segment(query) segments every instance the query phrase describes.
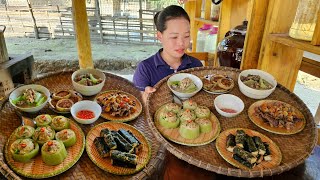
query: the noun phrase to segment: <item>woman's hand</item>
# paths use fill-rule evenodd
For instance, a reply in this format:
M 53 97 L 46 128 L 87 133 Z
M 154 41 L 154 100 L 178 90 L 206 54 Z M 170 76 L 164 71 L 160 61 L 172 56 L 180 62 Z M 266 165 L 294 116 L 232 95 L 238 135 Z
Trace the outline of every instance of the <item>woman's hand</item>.
M 150 86 L 146 86 L 148 87 L 145 87 L 145 91 L 140 92 L 142 93 L 142 98 L 144 103 L 146 103 L 147 97 L 150 93 L 152 93 L 156 91 L 156 89 Z

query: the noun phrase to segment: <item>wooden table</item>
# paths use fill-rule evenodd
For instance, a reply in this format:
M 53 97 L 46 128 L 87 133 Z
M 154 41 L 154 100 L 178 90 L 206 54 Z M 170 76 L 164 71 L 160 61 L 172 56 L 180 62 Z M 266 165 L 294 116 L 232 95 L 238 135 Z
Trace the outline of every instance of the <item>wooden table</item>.
M 208 171 L 198 167 L 191 165 L 184 161 L 179 159 L 173 155 L 168 152 L 166 156 L 164 165 L 164 169 L 162 173 L 165 180 L 174 180 L 178 179 L 189 180 L 215 180 L 215 179 L 219 180 L 221 179 L 225 180 L 240 179 L 235 177 L 227 176 Z M 317 179 L 320 177 L 320 147 L 318 144 L 314 149 L 310 157 L 306 159 L 304 163 L 286 172 L 282 173 L 278 175 L 269 176 L 261 178 L 254 178 L 252 179 L 275 180 L 284 180 L 288 179 L 293 180 L 298 179 L 302 180 Z M 250 178 L 245 178 L 248 179 Z
M 157 142 L 154 136 L 148 126 L 145 120 L 143 111 L 141 115 L 136 119 L 127 123 L 144 133 L 151 147 L 151 159 L 145 168 L 141 171 L 133 175 L 127 176 L 119 176 L 108 173 L 102 170 L 92 162 L 85 151 L 83 153 L 79 161 L 68 170 L 63 173 L 53 177 L 50 179 L 97 179 L 95 178 L 104 179 L 140 179 L 153 178 L 152 176 L 157 169 L 161 169 L 163 162 L 165 150 L 161 144 Z M 0 123 L 0 172 L 7 178 L 11 179 L 11 178 L 15 179 L 24 178 L 18 176 L 9 168 L 4 159 L 3 147 L 10 135 L 21 123 L 21 121 L 13 108 L 8 102 L 4 102 L 4 106 L 0 113 L 1 118 Z M 33 83 L 42 85 L 48 88 L 51 93 L 61 90 L 66 90 L 73 89 L 71 79 L 72 72 L 60 72 L 45 76 L 32 82 Z M 120 90 L 131 94 L 137 97 L 141 102 L 141 95 L 139 90 L 135 88 L 131 82 L 121 77 L 107 73 L 106 73 L 106 81 L 102 91 L 109 90 Z M 96 122 L 90 125 L 78 124 L 86 135 L 89 132 L 91 128 L 98 124 L 107 121 L 100 117 Z M 36 115 L 45 113 L 50 114 L 57 114 L 47 106 L 36 114 L 25 114 L 26 116 L 35 117 Z M 70 114 L 66 114 L 65 116 L 72 118 Z M 87 99 L 95 98 L 94 97 L 84 97 Z
M 190 99 L 203 106 L 207 106 L 215 116 L 219 119 L 221 127 L 221 132 L 233 128 L 245 128 L 260 132 L 268 137 L 277 144 L 282 154 L 282 160 L 279 166 L 266 168 L 260 170 L 256 169 L 250 170 L 241 170 L 227 163 L 220 155 L 217 150 L 215 141 L 205 145 L 192 147 L 178 144 L 168 140 L 162 136 L 156 127 L 154 121 L 154 113 L 163 105 L 173 101 L 173 97 L 171 92 L 167 85 L 167 81 L 169 77 L 163 79 L 154 87 L 158 90 L 147 98 L 147 105 L 146 112 L 148 117 L 147 120 L 152 131 L 158 140 L 163 143 L 167 150 L 179 159 L 184 160 L 187 164 L 177 162 L 170 160 L 175 158 L 169 158 L 165 173 L 165 177 L 171 177 L 170 173 L 183 175 L 193 171 L 196 167 L 186 168 L 190 170 L 186 170 L 178 167 L 188 167 L 188 164 L 213 172 L 218 174 L 237 177 L 265 177 L 277 175 L 295 168 L 306 160 L 310 156 L 317 141 L 317 129 L 312 115 L 310 111 L 301 99 L 284 87 L 279 84 L 273 93 L 265 99 L 272 100 L 277 100 L 285 102 L 295 107 L 301 111 L 306 120 L 306 125 L 302 131 L 296 134 L 290 135 L 280 135 L 269 132 L 262 129 L 251 122 L 248 116 L 248 109 L 254 102 L 259 101 L 247 97 L 240 92 L 237 81 L 240 70 L 226 67 L 212 68 L 214 67 L 201 67 L 181 71 L 186 73 L 190 73 L 200 77 L 212 74 L 218 74 L 227 75 L 235 81 L 235 87 L 229 93 L 237 96 L 243 100 L 245 107 L 242 113 L 233 118 L 229 118 L 223 117 L 217 112 L 213 106 L 213 102 L 217 94 L 210 94 L 202 90 Z M 205 170 L 199 176 L 207 174 Z M 192 177 L 188 175 L 184 178 Z M 180 169 L 180 171 L 174 169 Z

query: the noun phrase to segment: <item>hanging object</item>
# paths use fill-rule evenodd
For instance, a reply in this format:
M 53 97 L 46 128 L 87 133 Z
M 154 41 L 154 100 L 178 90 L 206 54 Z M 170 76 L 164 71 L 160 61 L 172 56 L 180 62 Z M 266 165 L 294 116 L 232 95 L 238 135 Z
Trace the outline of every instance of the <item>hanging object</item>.
M 293 38 L 302 40 L 311 41 L 312 39 L 315 28 L 318 15 L 320 6 L 320 0 L 300 0 L 298 6 L 295 18 L 289 31 L 289 36 Z

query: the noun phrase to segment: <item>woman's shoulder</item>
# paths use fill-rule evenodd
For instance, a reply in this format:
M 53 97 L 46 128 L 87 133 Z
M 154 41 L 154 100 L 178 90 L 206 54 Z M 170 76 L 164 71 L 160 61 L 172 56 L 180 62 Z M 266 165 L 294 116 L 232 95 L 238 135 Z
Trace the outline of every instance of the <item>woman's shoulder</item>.
M 198 59 L 187 54 L 185 54 L 185 57 L 190 60 L 191 65 L 194 67 L 198 67 L 203 66 L 202 62 Z

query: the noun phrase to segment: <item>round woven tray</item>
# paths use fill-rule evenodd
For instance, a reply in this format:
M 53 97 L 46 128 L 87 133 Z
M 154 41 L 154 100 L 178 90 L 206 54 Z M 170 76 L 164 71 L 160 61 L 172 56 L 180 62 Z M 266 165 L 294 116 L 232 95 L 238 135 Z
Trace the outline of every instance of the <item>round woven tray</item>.
M 244 96 L 240 91 L 237 83 L 235 81 L 235 86 L 230 93 L 240 97 L 244 102 L 245 108 L 241 114 L 233 118 L 229 118 L 223 117 L 216 112 L 213 103 L 214 99 L 217 95 L 201 91 L 191 98 L 193 100 L 202 105 L 206 106 L 216 115 L 220 122 L 221 126 L 221 132 L 227 129 L 236 128 L 248 128 L 259 132 L 265 135 L 275 142 L 279 147 L 283 156 L 280 166 L 268 169 L 260 170 L 244 170 L 238 169 L 226 162 L 218 153 L 215 145 L 216 141 L 213 142 L 204 146 L 192 147 L 176 144 L 164 138 L 157 129 L 153 120 L 154 114 L 162 105 L 173 101 L 173 97 L 170 90 L 167 86 L 166 82 L 169 77 L 166 77 L 156 84 L 157 91 L 149 95 L 147 101 L 146 106 L 147 121 L 155 136 L 166 148 L 169 151 L 177 157 L 189 163 L 201 168 L 224 175 L 239 177 L 256 177 L 269 176 L 287 171 L 303 162 L 311 153 L 316 143 L 317 132 L 314 120 L 312 114 L 303 102 L 294 94 L 279 84 L 275 91 L 268 97 L 265 99 L 271 99 L 283 101 L 292 105 L 302 112 L 306 120 L 306 127 L 300 132 L 293 135 L 279 135 L 268 132 L 258 127 L 249 120 L 248 113 L 248 109 L 252 103 L 258 101 Z M 220 74 L 227 75 L 236 81 L 241 70 L 225 67 L 214 68 L 212 67 L 201 67 L 180 71 L 183 72 L 190 73 L 202 77 L 209 74 Z
M 86 152 L 84 152 L 82 156 L 74 166 L 65 172 L 52 178 L 53 179 L 145 179 L 152 176 L 152 174 L 156 171 L 158 167 L 163 165 L 163 160 L 165 156 L 165 148 L 158 143 L 157 140 L 149 128 L 144 116 L 144 112 L 142 112 L 140 116 L 135 120 L 129 122 L 129 124 L 144 133 L 151 146 L 151 157 L 149 162 L 143 170 L 135 174 L 128 176 L 119 176 L 108 173 L 102 170 L 91 161 Z M 0 113 L 1 117 L 0 124 L 0 171 L 7 179 L 17 179 L 24 178 L 17 175 L 9 168 L 5 161 L 4 156 L 3 147 L 14 130 L 16 128 L 21 124 L 21 120 L 19 119 L 10 103 L 0 101 L 0 108 L 3 102 L 3 108 Z M 65 71 L 47 75 L 33 81 L 32 83 L 43 85 L 48 88 L 51 92 L 55 92 L 66 89 L 73 89 L 71 79 L 72 71 Z M 107 73 L 106 74 L 106 83 L 102 90 L 102 91 L 111 90 L 119 90 L 130 93 L 136 97 L 141 101 L 140 91 L 134 87 L 134 85 L 129 81 L 121 77 Z M 95 123 L 88 125 L 79 124 L 85 134 L 89 132 L 91 128 L 100 123 L 108 121 L 100 117 Z M 56 114 L 47 106 L 38 113 Z M 71 114 L 65 115 L 71 118 Z M 27 116 L 32 116 L 31 114 L 25 114 Z M 94 97 L 89 97 L 89 99 L 93 99 Z

